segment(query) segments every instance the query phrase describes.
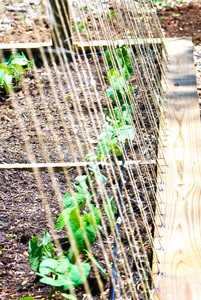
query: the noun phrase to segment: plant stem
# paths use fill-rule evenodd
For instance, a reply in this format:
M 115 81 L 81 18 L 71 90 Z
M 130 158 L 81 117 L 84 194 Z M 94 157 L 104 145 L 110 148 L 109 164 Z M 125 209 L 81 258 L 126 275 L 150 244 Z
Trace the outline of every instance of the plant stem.
M 53 293 L 54 291 L 54 287 L 52 285 L 51 288 L 50 300 L 52 300 Z

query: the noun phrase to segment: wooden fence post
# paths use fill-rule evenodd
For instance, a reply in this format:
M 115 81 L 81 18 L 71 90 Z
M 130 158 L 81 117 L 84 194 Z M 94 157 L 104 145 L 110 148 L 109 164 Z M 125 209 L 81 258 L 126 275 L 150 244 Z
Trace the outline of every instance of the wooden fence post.
M 72 37 L 70 25 L 70 17 L 68 0 L 49 0 L 48 3 L 48 7 L 50 18 L 51 27 L 53 44 L 54 47 L 63 47 L 67 50 L 69 48 L 72 42 Z

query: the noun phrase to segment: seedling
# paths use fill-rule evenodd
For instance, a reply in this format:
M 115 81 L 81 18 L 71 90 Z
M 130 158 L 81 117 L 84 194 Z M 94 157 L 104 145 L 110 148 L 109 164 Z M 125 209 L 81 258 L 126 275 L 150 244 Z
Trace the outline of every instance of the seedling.
M 131 49 L 124 46 L 116 49 L 115 52 L 112 50 L 107 50 L 104 52 L 107 64 L 110 67 L 114 67 L 115 65 L 117 69 L 120 69 L 120 65 L 121 66 L 125 77 L 127 81 L 132 74 L 133 76 L 133 68 L 131 63 L 132 51 Z M 114 75 L 113 73 L 112 75 Z
M 112 19 L 116 14 L 116 12 L 114 12 L 108 11 L 110 12 L 106 12 L 106 13 L 109 17 L 109 18 L 111 21 Z M 113 21 L 117 21 L 115 20 L 113 20 Z
M 102 159 L 106 154 L 110 152 L 112 148 L 113 148 L 117 156 L 121 156 L 122 154 L 121 143 L 125 143 L 129 140 L 133 140 L 135 136 L 134 126 L 130 125 L 123 125 L 125 124 L 121 122 L 121 120 L 114 118 L 112 118 L 108 115 L 106 115 L 106 121 L 105 125 L 103 125 L 102 129 L 102 133 L 100 134 L 98 138 L 99 140 L 97 146 L 97 155 L 98 153 L 97 159 Z M 129 123 L 129 118 L 128 121 Z
M 112 85 L 106 91 L 106 95 L 109 96 L 116 104 L 116 100 L 118 99 L 121 106 L 125 103 L 125 100 L 129 105 L 129 96 L 134 96 L 133 93 L 133 89 L 131 85 L 127 82 L 129 79 L 132 74 L 133 76 L 133 68 L 131 62 L 131 58 L 132 54 L 130 49 L 123 46 L 123 47 L 116 49 L 116 54 L 112 51 L 106 50 L 104 54 L 105 54 L 106 62 L 108 66 L 113 68 L 108 71 L 107 76 L 108 82 Z M 121 67 L 121 71 L 119 70 Z
M 30 250 L 29 258 L 29 262 L 32 269 L 41 277 L 40 282 L 50 285 L 52 287 L 50 299 L 52 299 L 52 296 L 54 287 L 62 288 L 63 289 L 67 289 L 71 286 L 76 286 L 82 284 L 86 279 L 90 271 L 90 265 L 84 262 L 79 265 L 79 266 L 71 263 L 68 258 L 61 253 L 59 256 L 55 256 L 56 252 L 53 245 L 51 241 L 51 237 L 46 230 L 42 236 L 42 243 L 39 243 L 39 237 L 37 236 L 33 237 L 29 242 L 29 252 Z
M 30 62 L 29 61 L 24 54 L 24 53 L 18 53 L 16 58 L 12 55 L 9 57 L 8 61 L 1 63 L 0 64 L 0 87 L 4 87 L 5 90 L 8 95 L 11 89 L 12 83 L 13 82 L 18 83 L 16 82 L 20 81 L 20 73 L 25 73 L 24 67 L 26 66 L 28 67 L 30 66 Z
M 75 31 L 76 31 L 76 28 L 77 26 L 77 30 L 80 32 L 82 32 L 86 37 L 87 33 L 87 29 L 86 31 L 87 28 L 85 24 L 80 23 L 76 24 L 76 26 L 75 28 L 74 26 L 72 30 Z
M 71 234 L 67 237 L 72 245 L 73 240 L 76 244 L 77 250 L 80 253 L 86 253 L 87 246 L 92 246 L 95 240 L 96 236 L 96 228 L 101 226 L 100 215 L 98 209 L 94 205 L 90 203 L 92 196 L 89 192 L 89 181 L 87 176 L 79 176 L 75 179 L 80 185 L 74 185 L 77 191 L 72 196 L 68 193 L 65 194 L 63 200 L 64 208 L 65 208 L 59 216 L 56 225 L 56 229 L 62 228 L 66 226 L 70 228 Z M 74 263 L 75 259 L 73 247 L 71 246 L 67 254 L 70 261 Z M 83 210 L 87 205 L 92 213 Z M 86 245 L 86 238 L 89 241 Z

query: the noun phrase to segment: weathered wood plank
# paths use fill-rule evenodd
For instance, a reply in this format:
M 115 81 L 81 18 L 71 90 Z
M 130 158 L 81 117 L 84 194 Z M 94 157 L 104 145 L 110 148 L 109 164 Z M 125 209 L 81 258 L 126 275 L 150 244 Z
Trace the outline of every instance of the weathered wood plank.
M 5 50 L 22 49 L 37 49 L 41 47 L 51 47 L 52 45 L 52 41 L 48 42 L 40 43 L 8 43 L 0 44 L 0 50 Z
M 164 42 L 165 41 L 158 38 L 152 39 L 143 39 L 137 38 L 139 39 L 128 39 L 130 40 L 125 39 L 113 40 L 115 41 L 109 40 L 96 40 L 88 42 L 83 42 L 81 43 L 73 40 L 73 46 L 77 47 L 77 48 L 80 52 L 83 48 L 86 52 L 86 50 L 91 50 L 93 46 L 96 50 L 102 49 L 100 48 L 105 48 L 112 45 L 115 47 L 118 46 L 128 45 L 128 41 L 129 41 L 129 45 L 134 46 L 134 45 L 151 44 L 163 44 Z
M 201 147 L 200 132 L 200 118 L 197 94 L 197 90 L 193 60 L 192 44 L 190 39 L 178 39 L 167 43 L 170 60 L 169 64 L 167 100 L 168 126 L 169 130 L 168 143 L 166 154 L 167 162 L 169 166 L 164 177 L 165 184 L 163 191 L 159 192 L 164 204 L 161 204 L 161 208 L 164 213 L 164 226 L 161 230 L 161 236 L 160 241 L 164 249 L 160 249 L 157 236 L 156 238 L 156 245 L 157 251 L 160 261 L 160 269 L 162 273 L 158 285 L 158 290 L 154 294 L 153 299 L 170 300 L 197 300 L 201 299 L 201 172 L 200 151 Z M 158 277 L 156 263 L 152 266 L 156 281 Z
M 93 162 L 76 162 L 50 163 L 39 163 L 21 164 L 17 163 L 11 164 L 0 164 L 0 170 L 6 170 L 15 169 L 27 171 L 33 171 L 34 169 L 43 170 L 50 168 L 52 168 L 56 171 L 62 171 L 64 167 L 65 168 L 73 168 L 87 166 L 88 164 L 92 164 L 95 162 L 91 161 Z M 128 160 L 130 161 L 125 161 L 125 165 L 127 166 L 132 165 L 155 165 L 157 161 L 153 160 L 146 161 L 136 160 Z M 104 162 L 96 162 L 96 165 L 111 166 L 112 166 L 112 164 L 102 161 Z M 120 166 L 122 165 L 122 161 L 119 161 L 118 164 Z

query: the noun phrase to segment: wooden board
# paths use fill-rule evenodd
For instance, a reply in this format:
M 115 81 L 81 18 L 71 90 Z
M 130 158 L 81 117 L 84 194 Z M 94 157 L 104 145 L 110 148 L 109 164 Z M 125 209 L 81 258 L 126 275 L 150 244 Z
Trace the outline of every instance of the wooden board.
M 111 41 L 113 40 L 96 40 L 88 42 L 89 41 L 80 43 L 82 42 L 74 41 L 73 39 L 73 46 L 76 47 L 77 47 L 78 51 L 81 51 L 83 48 L 86 52 L 86 50 L 90 50 L 94 47 L 96 50 L 100 50 L 101 48 L 105 48 L 109 46 L 113 46 L 115 47 L 119 46 L 128 45 L 135 46 L 133 45 L 152 44 L 163 44 L 164 41 L 158 38 L 150 39 L 149 38 L 145 39 L 138 38 L 136 39 L 122 39 Z
M 0 50 L 5 50 L 22 49 L 37 49 L 41 47 L 51 47 L 52 45 L 52 41 L 48 42 L 40 43 L 11 43 L 5 44 L 7 43 L 1 44 L 0 45 Z
M 169 57 L 170 59 L 169 64 L 167 100 L 168 126 L 168 142 L 166 150 L 166 156 L 168 168 L 164 176 L 164 186 L 163 191 L 159 192 L 162 200 L 161 207 L 162 213 L 164 210 L 164 227 L 160 228 L 161 238 L 155 237 L 155 243 L 160 263 L 160 270 L 162 273 L 160 277 L 156 274 L 158 271 L 156 261 L 154 261 L 153 268 L 154 277 L 157 282 L 157 288 L 153 295 L 153 299 L 170 300 L 201 300 L 201 170 L 200 153 L 201 149 L 200 128 L 200 116 L 198 102 L 196 81 L 193 60 L 193 47 L 191 39 L 176 39 L 167 42 Z M 163 249 L 160 249 L 159 240 L 160 240 Z
M 39 163 L 21 164 L 17 163 L 11 164 L 0 164 L 0 170 L 9 170 L 11 169 L 29 171 L 34 171 L 32 170 L 37 169 L 40 171 L 50 168 L 54 169 L 56 171 L 62 171 L 64 167 L 65 168 L 73 168 L 86 166 L 95 163 L 92 161 L 93 162 L 87 161 L 89 162 L 67 162 L 59 163 L 61 162 L 55 163 Z M 128 160 L 130 161 L 125 161 L 125 166 L 134 165 L 156 165 L 156 161 L 154 160 L 145 161 L 137 160 Z M 104 162 L 95 162 L 96 166 L 97 165 L 108 166 L 113 166 L 112 164 L 102 161 Z M 121 167 L 122 163 L 120 160 L 118 163 L 119 167 L 120 165 Z

